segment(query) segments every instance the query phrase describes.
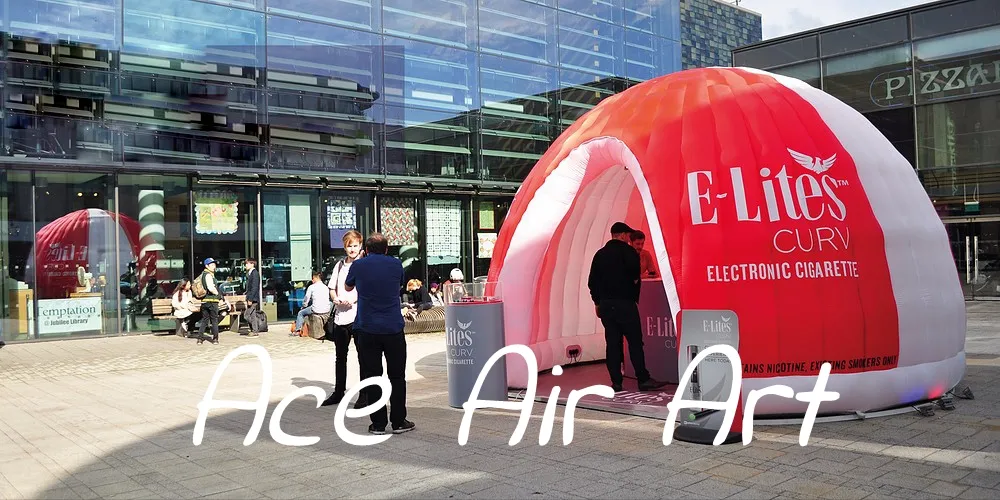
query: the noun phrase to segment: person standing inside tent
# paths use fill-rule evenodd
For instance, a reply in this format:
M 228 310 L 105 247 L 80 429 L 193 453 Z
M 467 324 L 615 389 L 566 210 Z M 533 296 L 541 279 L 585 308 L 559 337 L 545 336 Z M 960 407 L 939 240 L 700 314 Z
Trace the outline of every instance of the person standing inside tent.
M 650 252 L 644 248 L 646 237 L 642 231 L 636 230 L 630 235 L 630 244 L 638 252 L 640 259 L 640 274 L 642 278 L 655 278 L 659 277 L 656 268 L 655 262 Z
M 630 358 L 634 368 L 640 391 L 649 391 L 663 387 L 666 383 L 652 379 L 645 366 L 641 325 L 638 304 L 641 282 L 641 265 L 639 255 L 629 243 L 634 230 L 623 222 L 615 222 L 611 228 L 611 239 L 594 255 L 588 280 L 591 297 L 595 305 L 595 310 L 605 329 L 606 346 L 606 362 L 613 388 L 617 392 L 623 391 L 623 376 L 622 372 L 623 352 L 623 339 L 627 341 Z

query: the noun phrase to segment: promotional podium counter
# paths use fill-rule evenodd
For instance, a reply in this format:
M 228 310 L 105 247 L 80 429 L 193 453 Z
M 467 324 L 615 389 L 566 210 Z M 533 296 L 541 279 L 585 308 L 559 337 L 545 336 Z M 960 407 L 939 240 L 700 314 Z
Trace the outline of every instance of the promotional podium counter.
M 646 367 L 653 379 L 673 384 L 679 383 L 678 360 L 678 339 L 673 317 L 661 279 L 643 279 L 638 306 L 643 336 L 643 347 Z M 635 372 L 629 355 L 626 339 L 624 354 L 625 359 L 624 368 L 626 377 L 635 378 Z

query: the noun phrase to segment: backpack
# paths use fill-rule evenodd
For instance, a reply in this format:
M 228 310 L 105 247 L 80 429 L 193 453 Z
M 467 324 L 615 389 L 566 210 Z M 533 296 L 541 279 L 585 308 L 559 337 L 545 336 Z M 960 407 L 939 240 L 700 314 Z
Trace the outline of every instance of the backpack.
M 204 270 L 196 279 L 192 281 L 191 286 L 193 296 L 197 299 L 202 299 L 207 296 L 207 290 L 204 285 L 204 279 L 205 275 Z

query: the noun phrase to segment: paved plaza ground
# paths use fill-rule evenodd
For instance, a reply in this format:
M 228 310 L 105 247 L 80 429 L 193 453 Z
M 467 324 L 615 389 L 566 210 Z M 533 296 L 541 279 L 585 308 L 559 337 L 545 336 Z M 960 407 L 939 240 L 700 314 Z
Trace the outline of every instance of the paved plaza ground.
M 464 498 L 847 498 L 1000 498 L 1000 303 L 969 303 L 967 383 L 977 399 L 956 399 L 957 408 L 926 417 L 916 414 L 816 425 L 808 447 L 798 446 L 798 427 L 758 426 L 752 444 L 711 447 L 676 442 L 662 446 L 662 421 L 578 409 L 573 443 L 561 446 L 562 418 L 557 419 L 549 445 L 537 445 L 543 405 L 536 404 L 532 421 L 520 445 L 507 446 L 518 416 L 512 411 L 477 411 L 467 446 L 457 444 L 462 411 L 448 407 L 443 335 L 436 334 L 409 336 L 408 387 L 409 417 L 418 428 L 371 447 L 353 447 L 339 439 L 334 429 L 334 407 L 316 408 L 310 397 L 299 398 L 285 409 L 281 430 L 293 435 L 320 436 L 319 444 L 295 448 L 273 442 L 265 419 L 256 443 L 242 445 L 255 416 L 251 410 L 216 410 L 210 414 L 201 446 L 191 444 L 199 404 L 220 361 L 236 346 L 255 343 L 266 347 L 273 361 L 268 419 L 282 397 L 298 388 L 316 385 L 329 393 L 333 376 L 332 343 L 288 336 L 280 325 L 255 340 L 224 332 L 220 346 L 202 345 L 175 336 L 141 336 L 10 345 L 0 351 L 0 498 Z M 263 375 L 258 362 L 248 357 L 235 360 L 221 381 L 217 398 L 256 400 Z M 368 419 L 347 420 L 348 429 L 364 435 Z M 352 360 L 350 377 L 357 382 L 357 366 Z

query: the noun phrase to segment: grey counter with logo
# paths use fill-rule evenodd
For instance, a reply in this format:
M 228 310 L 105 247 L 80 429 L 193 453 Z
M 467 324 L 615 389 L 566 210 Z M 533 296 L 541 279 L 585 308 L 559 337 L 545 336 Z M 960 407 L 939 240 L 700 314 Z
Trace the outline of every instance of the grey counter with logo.
M 446 355 L 449 397 L 449 405 L 459 409 L 469 398 L 480 374 L 491 356 L 505 347 L 503 308 L 503 302 L 492 298 L 474 298 L 468 296 L 463 300 L 451 301 L 446 306 Z M 506 401 L 508 397 L 505 360 L 502 358 L 493 365 L 484 381 L 477 398 L 483 400 Z
M 644 279 L 641 286 L 638 306 L 642 329 L 646 368 L 653 379 L 674 384 L 679 383 L 677 334 L 664 287 L 661 279 Z M 635 378 L 634 367 L 629 356 L 626 342 L 624 372 L 626 377 Z

